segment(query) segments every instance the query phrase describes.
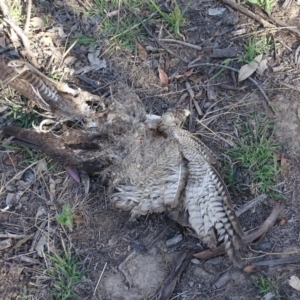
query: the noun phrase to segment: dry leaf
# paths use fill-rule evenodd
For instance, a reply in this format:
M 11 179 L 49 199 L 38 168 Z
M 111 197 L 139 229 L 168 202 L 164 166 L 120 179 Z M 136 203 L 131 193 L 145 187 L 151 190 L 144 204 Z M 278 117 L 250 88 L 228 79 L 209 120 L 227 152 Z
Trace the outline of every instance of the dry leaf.
M 289 163 L 283 154 L 276 154 L 276 159 L 278 163 L 279 163 L 282 168 L 282 170 L 283 172 L 287 171 L 289 167 Z
M 293 288 L 299 291 L 300 291 L 300 279 L 296 276 L 294 275 L 290 277 L 289 281 L 289 285 Z
M 32 17 L 34 18 L 31 18 L 30 22 L 30 26 L 35 30 L 39 30 L 44 26 L 44 22 L 41 18 L 37 17 Z
M 8 238 L 10 239 L 1 240 L 0 243 L 0 251 L 5 249 L 11 247 L 12 243 L 12 239 Z
M 42 234 L 35 247 L 35 251 L 36 250 L 39 257 L 44 257 L 43 252 L 44 252 L 44 248 L 47 244 L 47 237 L 43 234 Z
M 282 219 L 279 221 L 279 225 L 282 226 L 286 224 L 287 223 L 286 219 Z
M 267 62 L 267 58 L 263 58 L 265 59 L 262 59 L 256 71 L 259 75 L 262 75 L 264 72 L 268 67 Z
M 254 264 L 250 264 L 252 265 L 249 265 L 244 268 L 244 272 L 248 273 L 252 273 L 256 268 L 256 265 Z
M 207 96 L 210 102 L 211 101 L 216 101 L 217 99 L 216 91 L 215 91 L 214 87 L 210 86 L 208 86 L 207 91 Z
M 118 16 L 119 12 L 119 10 L 115 10 L 115 11 L 110 12 L 106 14 L 107 17 L 111 17 Z
M 61 26 L 54 27 L 48 30 L 48 32 L 52 32 L 57 34 L 61 39 L 62 37 L 62 39 L 67 37 L 67 36 L 64 32 L 62 24 Z
M 80 183 L 81 182 L 80 177 L 79 171 L 75 168 L 68 166 L 66 166 L 66 170 L 69 175 L 78 183 Z
M 38 161 L 38 163 L 35 168 L 35 172 L 37 176 L 38 176 L 47 171 L 48 169 L 47 164 L 45 159 L 42 159 Z
M 184 76 L 188 77 L 192 75 L 193 73 L 194 68 L 192 68 L 188 70 L 184 73 Z
M 53 202 L 54 202 L 56 194 L 56 188 L 55 179 L 54 181 L 52 177 L 50 177 L 49 181 L 49 185 L 50 201 Z
M 168 77 L 166 73 L 160 68 L 158 67 L 159 76 L 160 80 L 163 85 L 168 85 Z
M 191 68 L 193 69 L 190 69 L 186 71 L 182 74 L 177 75 L 174 77 L 178 79 L 184 77 L 188 77 L 192 75 L 193 74 L 193 70 L 195 69 Z
M 139 56 L 143 61 L 147 60 L 147 52 L 146 50 L 140 43 L 136 42 L 136 46 L 139 54 Z
M 254 73 L 257 69 L 258 68 L 261 61 L 263 55 L 261 54 L 256 57 L 250 63 L 245 65 L 241 67 L 240 72 L 239 70 L 238 81 L 240 82 L 246 79 Z
M 7 156 L 3 158 L 3 164 L 7 166 L 15 166 L 17 163 L 17 156 L 13 154 L 9 155 L 7 155 Z

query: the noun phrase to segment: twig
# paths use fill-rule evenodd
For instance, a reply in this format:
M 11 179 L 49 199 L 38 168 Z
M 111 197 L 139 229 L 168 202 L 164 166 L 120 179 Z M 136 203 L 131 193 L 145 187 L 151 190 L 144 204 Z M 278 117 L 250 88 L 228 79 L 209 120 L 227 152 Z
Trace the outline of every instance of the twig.
M 222 68 L 234 71 L 238 73 L 239 73 L 239 70 L 236 69 L 228 66 L 216 64 L 210 63 L 197 63 L 195 64 L 189 64 L 188 67 L 189 68 L 203 66 L 213 66 Z M 249 80 L 258 88 L 266 102 L 271 111 L 275 114 L 275 111 L 271 105 L 269 99 L 262 88 L 252 77 L 248 77 L 247 79 Z
M 24 34 L 27 34 L 29 29 L 31 14 L 32 4 L 32 0 L 27 0 L 27 10 L 26 21 L 24 27 Z
M 106 262 L 100 275 L 93 294 L 95 297 L 96 292 L 102 277 L 107 265 L 107 262 Z
M 238 217 L 242 214 L 250 209 L 256 205 L 260 203 L 268 197 L 264 194 L 262 194 L 252 200 L 241 207 L 236 209 L 235 212 L 235 213 L 237 216 Z
M 120 263 L 118 267 L 119 271 L 121 271 L 123 274 L 129 286 L 130 289 L 132 285 L 131 279 L 130 281 L 130 277 L 127 272 L 123 269 L 123 264 L 124 266 L 126 262 L 133 257 L 136 252 L 135 250 L 131 250 L 133 251 Z
M 192 48 L 198 50 L 202 50 L 202 48 L 203 47 L 199 46 L 185 42 L 183 41 L 171 39 L 166 39 L 162 38 L 164 39 L 159 39 L 159 41 L 165 42 L 176 43 Z
M 35 247 L 40 236 L 47 223 L 47 220 L 45 220 L 41 223 L 40 227 L 38 227 L 36 232 L 33 238 L 31 246 L 29 250 L 29 252 L 30 252 L 34 251 Z
M 159 300 L 168 300 L 173 292 L 180 277 L 183 272 L 189 264 L 193 256 L 194 252 L 194 250 L 190 250 L 190 251 L 184 254 L 180 259 L 174 271 L 166 280 L 159 294 L 158 299 Z
M 279 205 L 276 205 L 269 216 L 261 226 L 259 229 L 252 233 L 244 237 L 243 238 L 242 240 L 244 244 L 249 244 L 251 243 L 260 237 L 268 231 L 274 224 L 279 214 L 283 209 L 283 207 Z M 226 246 L 222 245 L 215 248 L 210 249 L 194 254 L 195 257 L 199 259 L 207 259 L 221 255 L 225 253 L 225 247 Z
M 246 8 L 241 5 L 236 3 L 231 0 L 222 0 L 222 2 L 223 2 L 231 7 L 236 10 L 242 13 L 255 20 L 265 27 L 266 28 L 272 28 L 277 27 L 273 24 L 272 24 L 264 19 L 260 16 L 250 11 Z
M 281 81 L 279 81 L 280 84 L 285 86 L 296 91 L 300 92 L 300 88 L 297 87 L 292 85 L 287 84 Z
M 253 263 L 253 265 L 258 266 L 274 266 L 283 264 L 298 263 L 300 262 L 300 255 L 295 255 L 297 256 L 286 257 L 278 259 L 271 260 L 258 262 Z
M 241 5 L 236 3 L 231 0 L 222 0 L 222 2 L 228 5 L 234 9 L 246 15 L 255 20 L 261 24 L 266 28 L 276 28 L 277 26 L 273 24 L 272 24 L 257 14 L 254 13 L 250 11 Z M 274 18 L 269 19 L 281 27 L 286 27 L 286 29 L 293 33 L 294 33 L 299 37 L 300 37 L 300 33 L 299 29 L 292 28 L 287 26 L 285 23 L 278 21 L 277 22 Z
M 194 105 L 196 110 L 199 115 L 199 116 L 203 116 L 203 113 L 198 103 L 195 99 L 195 95 L 189 82 L 185 82 L 185 85 L 188 92 L 190 96 L 190 98 Z M 194 116 L 193 117 L 191 113 L 191 118 L 195 117 Z

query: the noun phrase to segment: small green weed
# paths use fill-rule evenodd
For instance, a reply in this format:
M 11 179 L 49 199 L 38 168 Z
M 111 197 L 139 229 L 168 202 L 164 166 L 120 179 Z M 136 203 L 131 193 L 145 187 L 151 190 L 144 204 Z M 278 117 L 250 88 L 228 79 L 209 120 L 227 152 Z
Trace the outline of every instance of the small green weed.
M 90 46 L 94 46 L 97 42 L 98 41 L 94 38 L 92 37 L 88 37 L 83 35 L 81 36 L 77 39 L 77 44 L 78 44 L 90 47 Z
M 274 295 L 274 299 L 279 300 L 283 299 L 282 298 L 279 293 L 279 288 L 278 284 L 276 284 L 272 283 L 270 279 L 265 278 L 262 276 L 261 276 L 257 278 L 254 278 L 253 283 L 258 290 L 259 293 L 264 296 L 265 295 L 269 293 L 271 293 Z
M 4 116 L 4 118 L 12 117 L 15 120 L 19 122 L 18 126 L 24 128 L 30 128 L 33 122 L 38 123 L 38 115 L 34 112 L 30 108 L 23 105 L 20 105 L 16 103 L 9 103 L 7 106 L 9 110 Z
M 136 37 L 137 35 L 139 40 L 142 39 L 142 35 L 139 30 L 140 23 L 131 11 L 137 9 L 142 10 L 147 3 L 147 1 L 143 0 L 114 0 L 110 1 L 104 0 L 94 0 L 94 4 L 89 12 L 89 16 L 97 15 L 101 17 L 102 19 L 98 29 L 99 34 L 101 35 L 101 39 L 105 39 L 110 42 L 114 44 L 115 48 L 134 48 Z
M 265 37 L 262 38 L 258 40 L 253 37 L 248 39 L 248 43 L 244 46 L 246 52 L 245 55 L 239 58 L 239 61 L 248 63 L 254 60 L 255 57 L 260 54 L 266 54 L 271 49 L 272 45 L 271 38 Z
M 26 151 L 29 156 L 29 158 L 27 158 L 20 163 L 27 163 L 31 164 L 36 162 L 40 160 L 41 159 L 41 155 L 42 155 L 40 151 L 38 150 L 32 149 L 28 147 L 25 146 L 22 148 Z
M 23 9 L 22 4 L 20 0 L 12 0 L 7 3 L 9 3 L 8 8 L 10 14 L 13 19 L 17 24 L 21 24 L 22 20 L 23 22 L 25 18 L 25 14 L 23 13 Z
M 241 122 L 238 126 L 242 136 L 237 142 L 235 146 L 227 151 L 227 154 L 232 160 L 231 164 L 238 164 L 247 174 L 250 181 L 252 192 L 255 194 L 260 193 L 264 193 L 274 197 L 281 197 L 278 193 L 274 192 L 274 187 L 276 175 L 280 172 L 280 168 L 277 163 L 275 152 L 278 150 L 279 146 L 273 139 L 274 130 L 272 124 L 261 115 L 257 115 L 251 120 L 247 122 Z
M 184 24 L 186 20 L 185 20 L 184 16 L 189 6 L 188 4 L 182 11 L 180 8 L 176 0 L 174 2 L 174 7 L 173 11 L 169 14 L 166 13 L 162 11 L 158 5 L 159 4 L 156 4 L 154 0 L 151 0 L 151 3 L 154 9 L 155 10 L 161 15 L 162 19 L 168 23 L 171 26 L 171 30 L 178 36 L 182 36 L 181 32 L 180 34 L 180 29 Z
M 237 193 L 242 193 L 242 191 L 239 184 L 237 184 L 237 180 L 236 176 L 237 172 L 236 167 L 233 163 L 228 161 L 230 160 L 225 160 L 224 163 L 222 174 L 225 184 L 229 187 L 227 188 L 234 189 L 232 190 L 239 192 Z
M 222 74 L 225 70 L 226 69 L 221 67 L 219 71 L 216 71 L 218 72 L 214 74 L 209 80 L 211 80 L 215 79 Z M 232 62 L 235 60 L 238 60 L 236 59 L 228 58 L 224 60 L 221 64 L 222 65 L 227 66 Z
M 83 281 L 84 275 L 88 270 L 83 271 L 79 270 L 79 266 L 83 263 L 80 263 L 78 259 L 73 257 L 69 248 L 64 255 L 60 256 L 56 254 L 52 255 L 46 254 L 46 255 L 51 261 L 53 263 L 53 267 L 48 270 L 48 274 L 52 279 L 53 287 L 51 291 L 55 298 L 59 300 L 64 300 L 77 297 L 77 296 L 73 291 L 73 287 L 77 284 Z
M 63 211 L 59 214 L 57 214 L 55 218 L 56 218 L 57 222 L 61 224 L 62 225 L 66 226 L 71 230 L 72 230 L 74 217 L 72 210 L 69 205 L 70 204 L 64 204 L 62 210 Z
M 249 3 L 255 4 L 263 8 L 267 13 L 267 14 L 271 14 L 272 7 L 273 8 L 276 4 L 276 2 L 272 0 L 248 0 Z

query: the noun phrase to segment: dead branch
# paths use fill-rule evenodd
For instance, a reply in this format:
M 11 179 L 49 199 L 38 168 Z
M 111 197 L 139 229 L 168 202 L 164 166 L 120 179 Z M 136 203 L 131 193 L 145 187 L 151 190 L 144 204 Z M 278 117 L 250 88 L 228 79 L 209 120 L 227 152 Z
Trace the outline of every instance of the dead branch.
M 250 11 L 246 8 L 239 4 L 231 0 L 222 0 L 222 2 L 228 5 L 234 9 L 244 14 L 260 23 L 263 27 L 268 28 L 276 28 L 277 26 L 264 19 L 264 18 L 259 15 L 254 13 Z M 275 19 L 271 18 L 269 19 L 280 27 L 284 27 L 289 31 L 295 34 L 299 37 L 300 37 L 300 33 L 299 29 L 290 27 L 286 24 L 282 22 L 276 21 Z
M 238 217 L 245 212 L 249 210 L 256 205 L 260 203 L 268 197 L 264 194 L 262 194 L 248 202 L 244 205 L 241 207 L 236 209 L 235 212 Z
M 286 257 L 278 259 L 271 260 L 258 262 L 252 264 L 252 265 L 257 266 L 275 266 L 284 264 L 299 263 L 300 261 L 300 255 L 296 255 L 294 256 Z
M 279 205 L 276 205 L 269 216 L 261 226 L 259 229 L 252 233 L 246 236 L 242 239 L 245 245 L 246 244 L 250 244 L 266 233 L 274 224 L 279 214 L 283 209 L 283 207 Z M 221 255 L 225 253 L 225 247 L 224 245 L 220 245 L 220 246 L 210 249 L 194 254 L 194 257 L 205 260 L 214 257 Z
M 194 252 L 194 250 L 190 250 L 190 251 L 182 255 L 174 271 L 166 280 L 159 294 L 158 299 L 159 300 L 168 300 L 173 292 L 176 286 L 176 284 L 181 276 L 183 272 L 189 264 L 193 256 Z
M 180 44 L 197 50 L 202 50 L 202 47 L 182 41 L 178 40 L 163 38 L 158 40 L 162 42 L 167 42 Z
M 29 29 L 31 14 L 32 4 L 32 0 L 27 0 L 27 8 L 26 21 L 24 27 L 24 34 L 27 34 Z

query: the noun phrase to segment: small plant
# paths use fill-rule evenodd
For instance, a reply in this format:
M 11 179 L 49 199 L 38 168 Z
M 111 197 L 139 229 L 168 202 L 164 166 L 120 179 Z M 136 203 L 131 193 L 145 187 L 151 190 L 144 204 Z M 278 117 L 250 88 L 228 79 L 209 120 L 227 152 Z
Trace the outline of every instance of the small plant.
M 221 67 L 220 70 L 216 71 L 218 72 L 214 74 L 209 80 L 211 80 L 215 79 L 222 74 L 225 70 L 226 69 Z M 236 59 L 228 58 L 224 60 L 221 64 L 222 65 L 227 66 Z
M 25 146 L 23 147 L 22 147 L 27 153 L 29 156 L 29 158 L 27 158 L 20 163 L 27 163 L 31 164 L 36 162 L 40 160 L 41 158 L 41 152 L 39 150 L 35 150 Z
M 185 14 L 187 10 L 189 5 L 186 6 L 182 12 L 176 0 L 174 1 L 175 5 L 173 11 L 169 14 L 166 13 L 162 11 L 158 5 L 156 4 L 154 0 L 151 0 L 151 3 L 156 11 L 160 14 L 164 21 L 166 21 L 171 27 L 174 33 L 178 36 L 182 36 L 181 32 L 180 34 L 180 29 L 184 24 L 186 20 L 185 21 L 184 14 Z
M 90 47 L 90 46 L 94 46 L 96 43 L 97 42 L 95 38 L 91 37 L 88 37 L 83 35 L 78 38 L 77 43 L 78 44 Z
M 272 8 L 276 5 L 276 2 L 272 0 L 248 0 L 249 3 L 255 4 L 263 8 L 267 13 L 268 14 L 270 15 L 271 13 Z
M 225 160 L 222 173 L 224 181 L 228 188 L 232 188 L 238 192 L 240 193 L 242 192 L 239 186 L 237 185 L 236 184 L 237 179 L 236 178 L 236 167 L 232 163 L 227 160 Z
M 19 126 L 23 128 L 27 128 L 31 127 L 32 123 L 38 121 L 38 115 L 34 112 L 26 107 L 16 104 L 9 104 L 8 107 L 9 111 L 4 115 L 4 118 L 11 117 L 15 120 L 19 122 Z
M 56 254 L 52 255 L 46 254 L 46 256 L 50 259 L 54 266 L 47 271 L 52 280 L 53 286 L 52 291 L 51 291 L 55 298 L 60 300 L 64 300 L 77 297 L 77 296 L 73 291 L 73 287 L 77 284 L 83 281 L 84 275 L 87 271 L 83 271 L 79 270 L 80 263 L 77 258 L 73 258 L 71 252 L 69 247 L 64 255 L 60 256 Z
M 144 4 L 148 3 L 144 0 L 114 0 L 110 1 L 104 0 L 94 0 L 94 4 L 88 13 L 89 16 L 97 15 L 101 17 L 101 22 L 99 25 L 97 32 L 101 35 L 101 39 L 111 42 L 116 48 L 134 48 L 136 37 L 138 35 L 140 40 L 143 37 L 139 31 L 140 23 L 132 12 L 132 10 L 137 9 L 142 10 Z
M 278 197 L 281 196 L 273 191 L 275 182 L 276 175 L 280 172 L 280 167 L 278 166 L 275 152 L 279 149 L 279 145 L 274 142 L 273 137 L 274 130 L 272 124 L 259 114 L 254 119 L 248 122 L 244 122 L 238 125 L 240 130 L 242 133 L 242 137 L 237 142 L 235 146 L 227 151 L 227 155 L 231 158 L 233 164 L 238 164 L 247 174 L 250 180 L 252 193 L 256 194 L 259 193 L 263 193 L 268 194 L 274 197 Z
M 57 214 L 55 218 L 56 218 L 57 222 L 61 224 L 62 225 L 66 226 L 71 230 L 72 230 L 74 217 L 73 213 L 69 205 L 70 204 L 64 204 L 62 210 L 63 211 L 59 214 Z
M 8 2 L 9 4 L 8 9 L 11 16 L 14 20 L 16 23 L 20 24 L 25 18 L 25 16 L 23 12 L 22 1 L 18 0 L 13 0 Z
M 259 293 L 264 296 L 265 295 L 269 293 L 271 293 L 274 295 L 274 299 L 278 300 L 282 299 L 282 298 L 279 293 L 279 288 L 277 284 L 273 284 L 270 279 L 265 278 L 262 276 L 259 277 L 254 279 L 253 282 L 253 283 L 258 290 Z
M 248 63 L 254 60 L 255 57 L 260 54 L 266 54 L 271 48 L 272 47 L 271 38 L 265 37 L 264 37 L 258 40 L 252 37 L 253 38 L 249 38 L 248 42 L 244 47 L 246 52 L 244 56 L 239 59 L 239 61 L 245 62 Z

